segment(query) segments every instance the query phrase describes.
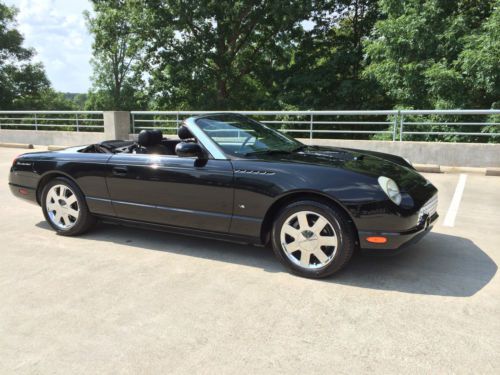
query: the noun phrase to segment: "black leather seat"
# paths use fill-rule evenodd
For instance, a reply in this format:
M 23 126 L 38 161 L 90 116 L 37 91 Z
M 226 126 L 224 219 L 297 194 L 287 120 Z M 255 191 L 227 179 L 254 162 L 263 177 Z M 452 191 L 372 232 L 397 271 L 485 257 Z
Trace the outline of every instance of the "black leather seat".
M 180 143 L 180 140 L 174 139 L 164 139 L 162 142 L 162 143 L 166 148 L 167 152 L 165 153 L 168 155 L 176 155 L 175 148 L 178 143 Z
M 162 144 L 163 136 L 161 130 L 148 130 L 144 129 L 139 133 L 138 138 L 138 143 L 141 147 L 145 148 L 148 154 L 164 154 L 164 155 L 168 154 L 168 150 L 166 146 Z
M 195 138 L 190 131 L 185 125 L 181 125 L 179 128 L 177 133 L 179 138 L 184 142 L 186 141 L 193 140 L 194 142 L 194 138 Z

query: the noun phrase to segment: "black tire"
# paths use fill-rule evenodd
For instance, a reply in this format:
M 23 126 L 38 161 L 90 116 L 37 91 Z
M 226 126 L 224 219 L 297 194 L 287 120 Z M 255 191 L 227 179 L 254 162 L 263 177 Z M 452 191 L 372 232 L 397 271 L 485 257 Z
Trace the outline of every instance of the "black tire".
M 95 224 L 96 220 L 89 211 L 83 194 L 77 185 L 69 179 L 62 177 L 58 177 L 49 181 L 43 188 L 41 196 L 41 204 L 44 216 L 49 225 L 60 235 L 69 236 L 74 236 L 82 234 L 86 232 Z M 76 198 L 76 205 L 72 202 L 72 207 L 77 209 L 78 213 L 78 217 L 72 221 L 70 220 L 69 228 L 63 228 L 55 223 L 53 216 L 55 211 L 51 211 L 52 218 L 47 207 L 47 196 L 53 187 L 59 186 L 57 185 L 65 186 Z
M 327 277 L 341 270 L 348 262 L 351 258 L 356 247 L 356 242 L 357 238 L 354 226 L 349 220 L 346 214 L 339 209 L 332 205 L 328 205 L 318 201 L 310 200 L 304 200 L 292 203 L 282 209 L 277 215 L 273 224 L 272 235 L 272 244 L 275 255 L 282 264 L 293 273 L 300 276 L 310 278 L 322 278 Z M 338 245 L 329 247 L 320 247 L 325 250 L 324 255 L 331 249 L 324 266 L 318 259 L 313 257 L 316 253 L 311 253 L 307 257 L 306 262 L 317 268 L 306 268 L 297 263 L 299 260 L 290 259 L 290 252 L 286 252 L 282 244 L 282 228 L 286 223 L 290 223 L 289 219 L 297 214 L 302 214 L 307 211 L 307 218 L 308 222 L 316 217 L 315 215 L 320 215 L 327 220 L 330 226 L 326 225 L 323 229 L 334 233 L 326 234 L 336 239 Z M 305 237 L 301 237 L 302 241 L 297 240 L 300 245 L 308 241 Z M 302 257 L 302 251 L 298 249 L 298 253 L 294 257 Z M 294 224 L 298 225 L 298 220 Z M 287 240 L 285 236 L 285 246 Z M 313 234 L 311 239 L 314 240 Z

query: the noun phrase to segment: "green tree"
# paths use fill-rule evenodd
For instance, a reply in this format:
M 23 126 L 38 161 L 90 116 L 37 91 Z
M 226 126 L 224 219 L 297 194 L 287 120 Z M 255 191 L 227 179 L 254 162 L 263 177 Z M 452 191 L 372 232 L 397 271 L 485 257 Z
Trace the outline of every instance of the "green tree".
M 483 26 L 494 9 L 495 0 L 462 0 L 456 1 L 434 0 L 379 0 L 383 19 L 376 23 L 372 35 L 364 44 L 369 63 L 364 72 L 365 77 L 375 78 L 397 105 L 416 108 L 489 108 L 495 98 L 491 95 L 473 95 L 474 87 L 479 82 L 464 78 L 468 74 L 463 68 L 477 75 L 481 68 L 473 63 L 478 57 L 478 50 L 485 48 L 485 44 L 493 43 L 493 33 L 498 33 L 498 24 L 494 25 L 493 19 L 490 27 Z M 493 54 L 488 61 L 491 66 L 482 72 L 489 74 L 490 86 L 498 77 L 498 54 L 496 58 L 496 73 L 492 62 Z M 475 45 L 479 38 L 483 43 L 481 47 Z
M 23 47 L 23 37 L 17 29 L 15 19 L 17 11 L 14 7 L 9 7 L 0 2 L 0 109 L 41 109 L 45 108 L 42 98 L 45 98 L 53 92 L 50 88 L 50 83 L 41 64 L 31 62 L 35 52 L 31 49 Z
M 241 0 L 237 1 L 223 0 L 198 1 L 174 0 L 166 2 L 157 0 L 147 0 L 146 14 L 143 18 L 151 22 L 144 37 L 149 41 L 148 56 L 150 78 L 150 91 L 155 98 L 156 105 L 163 108 L 223 109 L 264 108 L 277 101 L 271 95 L 269 84 L 272 80 L 275 67 L 280 66 L 286 61 L 287 47 L 302 32 L 301 21 L 308 18 L 311 8 L 311 2 L 304 0 L 271 1 Z
M 122 0 L 93 0 L 94 15 L 88 12 L 85 13 L 88 29 L 94 36 L 92 64 L 94 69 L 93 79 L 93 86 L 89 93 L 85 108 L 90 109 L 124 110 L 139 109 L 144 107 L 146 101 L 142 91 L 143 87 L 142 70 L 141 70 L 144 53 L 145 40 L 141 36 L 139 29 L 143 24 L 141 9 L 139 2 Z
M 475 102 L 491 103 L 493 108 L 500 108 L 500 1 L 497 0 L 492 13 L 486 21 L 472 34 L 464 38 L 465 46 L 458 58 L 457 65 L 457 69 L 461 72 L 461 76 L 466 82 L 466 86 L 471 89 L 467 94 L 472 97 Z
M 377 0 L 322 0 L 315 3 L 314 10 L 311 17 L 311 21 L 314 26 L 309 31 L 305 32 L 298 45 L 293 48 L 293 54 L 289 66 L 282 71 L 282 77 L 278 95 L 282 98 L 283 102 L 293 104 L 296 108 L 327 109 L 344 109 L 387 108 L 391 105 L 375 80 L 362 77 L 362 72 L 365 66 L 363 47 L 362 41 L 367 38 L 379 16 Z

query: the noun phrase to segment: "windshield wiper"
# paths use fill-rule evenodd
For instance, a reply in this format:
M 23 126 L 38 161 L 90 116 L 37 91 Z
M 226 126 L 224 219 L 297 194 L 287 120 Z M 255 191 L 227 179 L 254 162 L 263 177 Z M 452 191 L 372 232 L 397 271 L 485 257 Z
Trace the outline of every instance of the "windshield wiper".
M 301 145 L 291 150 L 291 152 L 297 152 L 302 151 L 310 146 L 306 145 Z
M 246 156 L 263 154 L 269 154 L 267 155 L 276 154 L 289 154 L 292 152 L 285 150 L 267 149 L 265 150 L 260 150 L 248 152 L 243 155 Z

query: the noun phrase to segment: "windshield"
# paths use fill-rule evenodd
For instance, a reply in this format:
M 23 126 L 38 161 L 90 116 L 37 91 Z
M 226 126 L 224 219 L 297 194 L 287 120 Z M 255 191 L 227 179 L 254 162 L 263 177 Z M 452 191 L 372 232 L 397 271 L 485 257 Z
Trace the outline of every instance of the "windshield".
M 197 119 L 196 124 L 226 153 L 231 155 L 247 157 L 264 153 L 290 153 L 305 146 L 291 137 L 275 130 L 265 125 L 241 115 L 231 114 L 220 114 Z

